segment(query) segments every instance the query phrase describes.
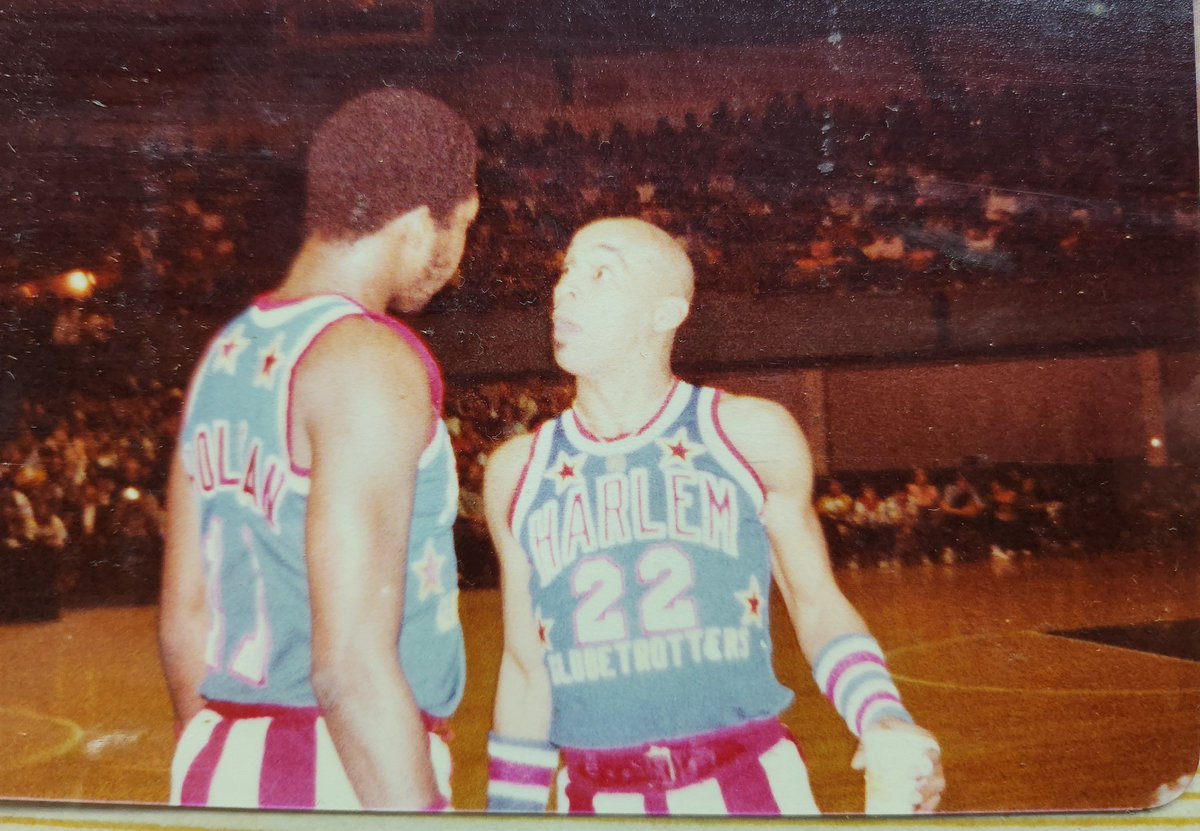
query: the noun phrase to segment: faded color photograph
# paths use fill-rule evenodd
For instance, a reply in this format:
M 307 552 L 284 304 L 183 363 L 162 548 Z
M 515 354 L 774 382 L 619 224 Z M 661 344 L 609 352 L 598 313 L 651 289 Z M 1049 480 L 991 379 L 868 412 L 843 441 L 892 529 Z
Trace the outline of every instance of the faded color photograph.
M 1130 810 L 1187 800 L 1200 759 L 1200 324 L 1197 91 L 1192 9 L 1186 4 L 938 2 L 502 0 L 87 0 L 69 5 L 17 0 L 0 9 L 0 342 L 0 800 L 272 810 L 741 817 Z

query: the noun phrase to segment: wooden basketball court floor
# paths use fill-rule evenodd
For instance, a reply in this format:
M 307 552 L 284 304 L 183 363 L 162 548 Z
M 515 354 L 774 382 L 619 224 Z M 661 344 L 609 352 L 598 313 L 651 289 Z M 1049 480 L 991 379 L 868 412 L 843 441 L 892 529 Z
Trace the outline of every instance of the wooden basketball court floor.
M 948 784 L 942 807 L 949 811 L 1089 810 L 1146 806 L 1160 784 L 1197 770 L 1200 742 L 1200 643 L 1188 659 L 1049 634 L 1055 631 L 1200 619 L 1200 557 L 1143 552 L 1117 557 L 1023 560 L 999 570 L 990 563 L 906 567 L 898 571 L 840 571 L 839 580 L 884 646 L 902 692 L 913 713 L 942 741 Z M 171 713 L 156 659 L 153 607 L 67 611 L 56 623 L 0 626 L 0 798 L 157 803 L 166 799 L 172 739 Z M 817 692 L 777 598 L 773 601 L 778 675 L 798 693 L 785 718 L 803 744 L 818 801 L 826 812 L 861 811 L 862 778 L 848 767 L 855 742 Z M 472 591 L 463 594 L 462 615 L 468 638 L 469 681 L 466 698 L 454 720 L 455 807 L 482 809 L 486 779 L 485 741 L 500 650 L 499 599 L 496 591 Z

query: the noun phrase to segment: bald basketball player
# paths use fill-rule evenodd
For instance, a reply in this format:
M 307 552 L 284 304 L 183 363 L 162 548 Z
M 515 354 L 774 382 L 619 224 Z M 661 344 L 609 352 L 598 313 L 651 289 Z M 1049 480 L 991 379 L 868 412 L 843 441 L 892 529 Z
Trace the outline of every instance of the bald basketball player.
M 811 498 L 813 468 L 804 436 L 788 412 L 775 403 L 684 383 L 670 369 L 671 345 L 692 301 L 693 273 L 687 255 L 667 233 L 638 219 L 601 219 L 578 232 L 569 247 L 553 301 L 553 343 L 556 362 L 577 379 L 573 407 L 530 434 L 514 437 L 493 455 L 485 480 L 486 512 L 502 565 L 504 645 L 489 753 L 489 807 L 494 810 L 544 811 L 557 766 L 557 810 L 581 813 L 796 815 L 818 813 L 798 745 L 778 718 L 794 697 L 773 674 L 768 597 L 776 581 L 819 686 L 863 743 L 852 763 L 878 765 L 864 749 L 878 736 L 903 737 L 893 763 L 912 765 L 899 810 L 933 811 L 944 785 L 936 741 L 912 721 L 886 668 L 882 652 L 835 582 Z
M 192 382 L 169 484 L 169 518 L 161 606 L 160 647 L 179 732 L 171 779 L 171 803 L 222 807 L 438 809 L 449 803 L 450 756 L 439 729 L 463 696 L 465 664 L 451 526 L 457 509 L 457 479 L 448 435 L 440 418 L 442 380 L 432 356 L 414 333 L 386 315 L 389 309 L 417 310 L 454 275 L 478 206 L 474 176 L 477 151 L 471 127 L 440 102 L 412 91 L 380 90 L 349 102 L 318 130 L 308 158 L 306 238 L 282 284 L 225 326 L 205 353 Z

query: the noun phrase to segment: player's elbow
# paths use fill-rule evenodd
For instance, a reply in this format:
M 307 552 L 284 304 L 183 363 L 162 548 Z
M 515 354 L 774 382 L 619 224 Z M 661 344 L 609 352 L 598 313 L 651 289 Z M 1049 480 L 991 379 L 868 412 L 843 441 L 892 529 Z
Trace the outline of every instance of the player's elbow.
M 361 696 L 368 695 L 394 681 L 399 675 L 398 661 L 395 654 L 375 655 L 359 649 L 342 649 L 338 650 L 314 650 L 310 682 L 319 708 L 326 713 L 343 711 L 354 706 L 354 702 Z
M 540 660 L 536 660 L 527 653 L 523 654 L 515 650 L 506 650 L 503 654 L 497 682 L 516 698 L 526 701 L 548 689 L 549 682 L 544 663 Z
M 161 593 L 157 630 L 160 647 L 164 653 L 190 643 L 197 631 L 207 631 L 208 625 L 207 611 L 202 591 L 196 591 L 194 586 L 190 589 L 165 582 Z

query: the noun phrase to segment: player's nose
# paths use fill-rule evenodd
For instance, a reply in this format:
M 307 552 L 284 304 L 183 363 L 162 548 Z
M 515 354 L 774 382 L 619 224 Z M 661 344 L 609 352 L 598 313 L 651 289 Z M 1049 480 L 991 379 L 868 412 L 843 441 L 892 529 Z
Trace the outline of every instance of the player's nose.
M 552 297 L 553 304 L 556 308 L 562 305 L 563 303 L 572 301 L 577 297 L 577 293 L 573 283 L 567 275 L 563 275 L 555 286 Z

